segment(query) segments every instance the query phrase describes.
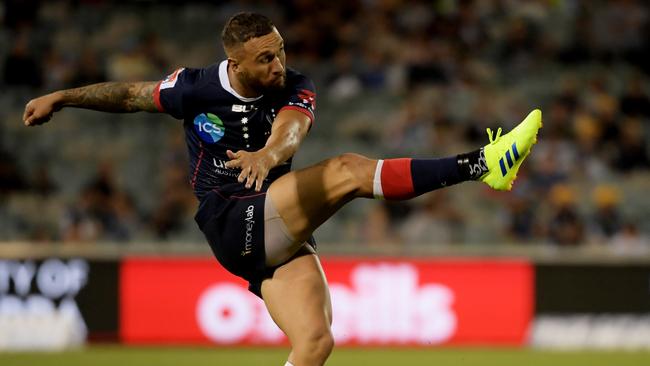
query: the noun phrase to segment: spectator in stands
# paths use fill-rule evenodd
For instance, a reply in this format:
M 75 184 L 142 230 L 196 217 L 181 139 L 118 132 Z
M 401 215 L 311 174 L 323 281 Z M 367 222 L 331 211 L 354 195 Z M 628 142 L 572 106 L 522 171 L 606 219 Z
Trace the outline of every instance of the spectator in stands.
M 629 79 L 626 92 L 620 99 L 621 112 L 630 117 L 643 117 L 650 120 L 650 98 L 645 90 L 643 90 L 643 79 L 642 75 L 635 75 Z
M 507 234 L 510 239 L 516 242 L 522 242 L 526 243 L 531 241 L 539 236 L 541 231 L 538 221 L 538 213 L 539 207 L 535 203 L 530 189 L 524 189 L 522 193 L 519 193 L 517 187 L 515 193 L 507 201 L 507 210 L 505 219 L 507 227 Z
M 574 190 L 569 186 L 561 184 L 557 184 L 551 190 L 550 194 L 552 209 L 550 220 L 547 228 L 549 242 L 563 246 L 576 246 L 584 243 L 585 239 L 584 224 L 576 206 L 576 198 Z
M 41 2 L 40 0 L 4 0 L 4 25 L 8 28 L 14 30 L 29 28 L 33 26 L 36 21 Z
M 151 58 L 153 51 L 145 47 L 136 36 L 123 39 L 121 46 L 122 51 L 110 58 L 107 67 L 109 79 L 117 81 L 131 81 L 155 79 L 161 74 L 156 63 L 160 61 L 156 58 Z
M 73 206 L 69 208 L 61 223 L 63 240 L 67 242 L 125 242 L 131 238 L 132 232 L 137 226 L 138 219 L 130 197 L 125 193 L 120 191 L 114 181 L 112 164 L 104 162 L 98 169 L 97 175 L 85 186 L 79 199 Z
M 80 196 L 74 204 L 68 208 L 61 220 L 61 241 L 68 243 L 89 243 L 98 241 L 102 238 L 104 229 L 101 222 L 99 213 L 103 210 L 100 203 L 99 192 L 94 191 L 91 187 L 87 187 L 82 191 Z
M 382 201 L 374 204 L 372 206 L 367 214 L 361 227 L 361 242 L 367 246 L 381 246 L 389 244 L 400 243 L 401 240 L 391 222 L 389 212 L 386 207 L 386 203 Z
M 559 139 L 567 139 L 571 137 L 571 107 L 563 99 L 557 98 L 551 102 L 551 103 L 546 114 L 544 126 L 546 130 L 546 136 L 550 138 Z
M 43 82 L 41 72 L 41 66 L 33 54 L 29 42 L 29 35 L 26 31 L 16 36 L 10 52 L 4 60 L 3 72 L 3 81 L 5 85 L 9 87 L 22 86 L 27 86 L 36 88 L 41 87 Z
M 369 246 L 378 246 L 390 244 L 403 244 L 403 238 L 401 237 L 399 227 L 407 218 L 412 211 L 412 202 L 402 201 L 380 201 L 373 205 L 371 209 L 368 213 L 362 226 L 362 242 Z
M 602 131 L 602 127 L 598 122 L 591 114 L 580 108 L 573 116 L 572 126 L 574 139 L 574 146 L 576 149 L 576 161 L 582 163 L 575 169 L 574 174 L 584 176 L 589 179 L 599 180 L 603 178 L 609 171 L 606 151 L 600 143 Z
M 465 219 L 463 212 L 457 209 L 451 201 L 447 192 L 440 194 L 441 191 L 423 197 L 423 201 L 411 212 L 400 226 L 400 236 L 406 245 L 439 244 L 459 244 L 464 242 L 463 232 Z
M 363 52 L 362 65 L 361 80 L 365 89 L 371 91 L 383 90 L 386 87 L 387 79 L 385 67 L 386 67 L 386 63 L 382 54 L 377 50 L 366 48 Z
M 70 80 L 76 71 L 73 63 L 65 59 L 58 48 L 54 47 L 49 47 L 44 51 L 45 55 L 43 56 L 44 82 L 44 88 L 48 90 L 57 89 L 69 86 L 70 84 Z
M 110 202 L 111 203 L 112 219 L 106 229 L 107 235 L 110 240 L 121 242 L 132 240 L 136 234 L 142 227 L 140 215 L 131 196 L 127 193 L 123 191 L 118 191 Z
M 191 218 L 196 204 L 191 191 L 188 189 L 179 189 L 187 186 L 187 172 L 184 165 L 176 164 L 168 167 L 163 173 L 164 177 L 163 188 L 159 201 L 152 215 L 151 220 L 152 228 L 157 239 L 165 240 L 170 239 L 179 234 L 187 230 L 188 218 Z
M 608 185 L 599 185 L 592 191 L 592 200 L 594 208 L 594 212 L 591 219 L 591 224 L 589 228 L 589 232 L 595 242 L 604 242 L 609 240 L 613 237 L 618 234 L 621 229 L 622 223 L 622 219 L 619 206 L 621 200 L 619 191 L 616 187 Z
M 5 195 L 11 194 L 13 192 L 27 190 L 28 185 L 16 162 L 16 158 L 1 149 L 0 150 L 0 198 Z
M 604 148 L 614 148 L 620 133 L 620 129 L 617 118 L 619 109 L 618 99 L 613 96 L 609 91 L 607 87 L 607 83 L 604 75 L 597 75 L 592 78 L 585 94 L 584 101 L 586 108 L 594 115 L 601 127 L 601 143 Z
M 30 186 L 30 190 L 35 193 L 41 196 L 46 197 L 56 193 L 57 189 L 56 184 L 52 179 L 49 172 L 47 165 L 41 162 L 36 168 L 31 180 Z
M 622 230 L 611 239 L 610 243 L 612 250 L 615 254 L 634 257 L 643 256 L 650 254 L 650 240 L 646 235 L 642 235 L 635 224 L 629 222 L 622 225 Z
M 571 161 L 571 147 L 561 140 L 553 141 L 542 141 L 538 144 L 535 156 L 533 158 L 536 164 L 531 167 L 531 184 L 534 192 L 536 192 L 538 197 L 542 197 L 546 196 L 551 188 L 560 183 L 566 182 L 569 178 L 570 171 L 573 167 L 562 162 Z
M 427 114 L 427 106 L 420 102 L 417 95 L 413 93 L 404 101 L 398 114 L 395 118 L 391 118 L 387 121 L 387 125 L 384 130 L 384 137 L 385 145 L 394 155 L 412 155 L 429 151 L 433 125 Z
M 628 172 L 642 170 L 647 170 L 650 166 L 650 155 L 647 147 L 646 136 L 646 131 L 644 131 L 644 126 L 638 118 L 633 118 L 629 117 L 622 121 L 620 129 L 620 135 L 616 144 L 617 152 L 614 156 L 613 163 L 613 167 L 622 172 Z
M 341 48 L 335 55 L 333 60 L 334 64 L 334 71 L 327 77 L 326 84 L 326 92 L 329 99 L 336 102 L 343 101 L 354 97 L 363 91 L 363 85 L 359 76 L 354 69 L 352 51 L 346 48 Z
M 82 51 L 76 69 L 70 84 L 75 87 L 85 85 L 107 81 L 103 60 L 102 62 L 97 52 L 93 48 L 87 47 Z

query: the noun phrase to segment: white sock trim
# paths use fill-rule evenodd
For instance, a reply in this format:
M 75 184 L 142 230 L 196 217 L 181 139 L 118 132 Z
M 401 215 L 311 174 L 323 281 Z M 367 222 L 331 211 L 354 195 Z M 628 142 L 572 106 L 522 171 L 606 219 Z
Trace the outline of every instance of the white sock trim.
M 373 182 L 373 194 L 376 199 L 384 199 L 384 196 L 381 183 L 381 173 L 384 161 L 380 159 L 377 163 Z
M 287 361 L 284 366 L 295 366 L 293 364 L 288 361 Z

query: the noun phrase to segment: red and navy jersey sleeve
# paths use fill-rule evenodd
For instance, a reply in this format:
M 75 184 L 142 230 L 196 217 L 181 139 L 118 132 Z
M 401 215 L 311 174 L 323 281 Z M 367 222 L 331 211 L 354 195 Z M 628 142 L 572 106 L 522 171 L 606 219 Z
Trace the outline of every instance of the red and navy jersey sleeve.
M 292 70 L 288 70 L 287 75 L 287 85 L 289 93 L 286 99 L 280 109 L 280 111 L 287 109 L 296 110 L 303 113 L 309 117 L 312 123 L 313 123 L 315 115 L 316 99 L 315 87 L 313 82 L 307 77 Z
M 154 99 L 156 106 L 160 112 L 166 113 L 178 119 L 184 119 L 185 107 L 184 103 L 186 95 L 190 94 L 195 81 L 198 70 L 194 69 L 179 68 L 169 75 L 163 80 L 158 83 L 154 91 Z

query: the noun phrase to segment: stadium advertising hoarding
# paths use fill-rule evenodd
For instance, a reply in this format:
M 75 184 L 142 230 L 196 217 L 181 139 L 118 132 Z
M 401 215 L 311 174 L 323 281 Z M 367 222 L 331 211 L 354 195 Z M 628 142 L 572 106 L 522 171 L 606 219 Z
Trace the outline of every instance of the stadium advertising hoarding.
M 537 313 L 567 314 L 588 313 L 608 313 L 645 315 L 650 314 L 650 264 L 632 264 L 620 263 L 618 264 L 536 264 L 536 289 L 545 296 L 538 296 L 536 300 Z
M 646 264 L 612 263 L 608 264 L 574 264 L 547 263 L 536 265 L 536 291 L 540 294 L 536 298 L 536 318 L 530 342 L 534 347 L 562 349 L 627 349 L 631 350 L 650 349 L 650 265 Z
M 334 314 L 333 331 L 338 345 L 498 345 L 525 345 L 534 310 L 534 267 L 528 262 L 515 260 L 425 259 L 421 260 L 346 258 L 326 258 L 322 262 L 330 285 Z M 226 272 L 211 258 L 126 258 L 121 265 L 120 286 L 120 333 L 122 341 L 132 344 L 167 343 L 241 345 L 269 345 L 284 344 L 286 339 L 267 314 L 262 301 L 247 291 L 246 283 Z
M 80 258 L 46 258 L 41 260 L 23 259 L 0 259 L 0 349 L 59 349 L 84 344 L 88 336 L 106 339 L 115 339 L 117 332 L 117 263 L 113 261 L 91 261 Z

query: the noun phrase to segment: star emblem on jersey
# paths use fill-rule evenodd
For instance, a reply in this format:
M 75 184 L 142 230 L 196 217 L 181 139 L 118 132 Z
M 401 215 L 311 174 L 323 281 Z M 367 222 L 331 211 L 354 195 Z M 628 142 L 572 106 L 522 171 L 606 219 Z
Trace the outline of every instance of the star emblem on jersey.
M 248 119 L 247 117 L 243 117 L 241 120 L 242 125 L 243 124 L 247 124 L 248 123 Z
M 201 113 L 195 117 L 194 122 L 194 128 L 196 132 L 203 141 L 207 143 L 212 144 L 217 142 L 223 137 L 225 133 L 225 129 L 223 121 L 217 116 L 211 113 Z

